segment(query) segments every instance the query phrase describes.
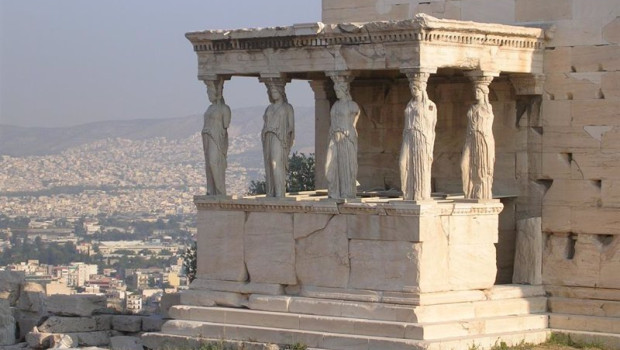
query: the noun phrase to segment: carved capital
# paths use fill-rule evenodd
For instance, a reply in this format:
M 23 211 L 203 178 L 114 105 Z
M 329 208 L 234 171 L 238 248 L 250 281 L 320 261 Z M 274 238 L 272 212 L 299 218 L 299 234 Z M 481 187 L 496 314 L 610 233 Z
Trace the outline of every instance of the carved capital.
M 229 75 L 206 75 L 201 77 L 203 82 L 206 86 L 207 90 L 207 94 L 211 103 L 217 103 L 223 101 L 223 90 L 224 82 L 232 77 Z
M 543 95 L 543 87 L 545 79 L 544 75 L 535 75 L 511 75 L 509 79 L 513 86 L 515 90 L 516 95 Z
M 289 78 L 285 77 L 285 75 L 279 73 L 277 74 L 262 74 L 259 78 L 259 82 L 264 83 L 268 88 L 273 87 L 281 87 L 283 88 L 290 80 Z
M 409 74 L 422 73 L 433 74 L 437 72 L 437 68 L 435 67 L 429 67 L 414 66 L 410 67 L 403 67 L 399 70 L 403 73 L 408 76 Z
M 348 83 L 352 82 L 355 78 L 355 76 L 352 71 L 345 71 L 339 70 L 337 71 L 327 71 L 326 70 L 325 75 L 331 78 L 331 79 L 334 83 L 343 81 Z
M 430 73 L 426 72 L 416 72 L 410 71 L 412 72 L 405 72 L 405 74 L 410 84 L 419 83 L 421 83 L 426 84 L 430 75 Z
M 499 76 L 499 72 L 487 71 L 475 70 L 477 71 L 470 71 L 463 73 L 477 86 L 483 86 L 488 87 L 494 78 Z
M 198 79 L 203 81 L 206 85 L 207 81 L 224 81 L 229 80 L 231 79 L 231 75 L 213 74 L 200 74 L 202 75 L 198 75 Z
M 262 82 L 266 82 L 270 80 L 277 81 L 277 80 L 281 80 L 285 82 L 285 83 L 290 82 L 291 79 L 284 73 L 278 72 L 261 72 L 260 74 L 259 81 Z

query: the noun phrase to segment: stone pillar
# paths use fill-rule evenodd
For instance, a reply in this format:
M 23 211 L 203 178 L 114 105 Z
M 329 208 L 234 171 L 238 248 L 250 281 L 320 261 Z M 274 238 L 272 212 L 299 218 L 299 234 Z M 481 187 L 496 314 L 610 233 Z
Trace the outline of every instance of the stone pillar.
M 516 227 L 514 266 L 512 283 L 520 283 L 534 285 L 542 284 L 542 259 L 544 247 L 544 238 L 542 230 L 542 200 L 544 195 L 549 187 L 545 182 L 540 181 L 542 173 L 542 141 L 543 127 L 540 113 L 542 100 L 544 76 L 540 75 L 512 75 L 509 80 L 513 85 L 516 97 L 516 114 L 515 123 L 519 139 L 516 151 L 516 175 L 519 185 L 519 197 L 517 198 L 515 215 Z
M 330 115 L 329 141 L 327 151 L 325 167 L 325 175 L 327 180 L 329 197 L 337 199 L 346 198 L 355 198 L 357 193 L 357 178 L 358 164 L 357 160 L 358 140 L 356 125 L 360 115 L 360 109 L 357 103 L 353 101 L 350 92 L 350 82 L 355 78 L 349 71 L 335 71 L 326 73 L 334 82 L 334 91 L 338 99 L 331 108 Z
M 204 115 L 204 125 L 201 133 L 202 137 L 205 163 L 207 186 L 207 195 L 226 196 L 225 174 L 227 166 L 228 135 L 227 130 L 231 121 L 231 111 L 229 106 L 225 104 L 223 97 L 223 89 L 224 81 L 230 79 L 230 76 L 212 75 L 198 77 L 206 84 L 208 98 L 211 103 Z
M 288 159 L 290 151 L 294 142 L 295 133 L 294 124 L 294 111 L 292 106 L 288 103 L 285 91 L 285 84 L 289 81 L 281 76 L 273 76 L 261 76 L 260 81 L 267 86 L 270 103 L 263 116 L 264 124 L 261 134 L 265 167 L 266 193 L 266 197 L 284 197 L 286 193 L 286 179 L 288 167 Z
M 327 189 L 327 181 L 325 175 L 325 165 L 329 138 L 328 135 L 330 124 L 330 109 L 334 99 L 332 85 L 330 80 L 313 80 L 309 82 L 314 93 L 315 101 L 315 189 Z
M 437 107 L 429 98 L 427 92 L 427 82 L 431 72 L 436 73 L 436 69 L 409 68 L 401 70 L 408 78 L 412 97 L 405 110 L 404 129 L 399 162 L 402 192 L 404 200 L 430 200 L 432 191 L 431 184 L 431 173 L 435 136 L 435 128 L 437 120 Z
M 476 101 L 467 112 L 468 123 L 466 131 L 465 142 L 461 162 L 463 189 L 466 199 L 481 199 L 485 200 L 492 199 L 492 189 L 495 159 L 495 143 L 492 129 L 494 116 L 489 99 L 489 86 L 493 78 L 499 75 L 499 73 L 477 71 L 465 73 L 473 81 Z

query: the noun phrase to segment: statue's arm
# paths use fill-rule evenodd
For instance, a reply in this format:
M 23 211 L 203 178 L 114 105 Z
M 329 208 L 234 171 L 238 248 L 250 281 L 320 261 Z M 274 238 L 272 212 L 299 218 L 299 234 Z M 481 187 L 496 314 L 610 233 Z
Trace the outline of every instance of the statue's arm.
M 353 112 L 355 116 L 353 122 L 353 126 L 355 127 L 358 121 L 361 112 L 359 106 L 356 102 L 352 101 L 351 103 L 352 107 L 351 107 Z
M 292 106 L 288 104 L 287 111 L 287 120 L 289 129 L 288 130 L 288 149 L 292 148 L 293 144 L 294 144 L 295 132 L 294 110 Z
M 231 121 L 231 110 L 229 106 L 225 105 L 224 104 L 224 109 L 222 119 L 223 123 L 223 127 L 224 129 L 228 129 L 230 125 Z
M 435 130 L 437 119 L 437 108 L 435 103 L 431 101 L 430 102 L 430 109 L 429 113 L 431 113 L 432 127 L 432 131 L 435 132 Z

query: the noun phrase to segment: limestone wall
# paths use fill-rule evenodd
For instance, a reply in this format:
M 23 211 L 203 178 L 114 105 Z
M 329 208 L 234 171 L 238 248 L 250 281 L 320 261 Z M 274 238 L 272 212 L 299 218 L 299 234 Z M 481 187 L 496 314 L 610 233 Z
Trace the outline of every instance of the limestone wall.
M 191 288 L 196 289 L 225 281 L 271 286 L 276 294 L 283 294 L 282 287 L 310 287 L 338 289 L 344 291 L 402 293 L 404 298 L 417 296 L 423 293 L 492 288 L 496 277 L 495 244 L 497 240 L 498 214 L 503 206 L 499 202 L 475 203 L 470 201 L 417 204 L 383 200 L 339 204 L 334 201 L 261 199 L 219 200 L 206 197 L 195 197 L 198 208 L 198 278 Z

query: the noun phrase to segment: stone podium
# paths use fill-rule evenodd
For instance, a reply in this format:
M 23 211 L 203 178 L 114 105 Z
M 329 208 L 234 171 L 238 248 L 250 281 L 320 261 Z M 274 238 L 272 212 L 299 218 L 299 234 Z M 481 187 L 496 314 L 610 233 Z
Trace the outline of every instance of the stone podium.
M 263 197 L 195 196 L 198 213 L 198 277 L 181 296 L 181 305 L 173 307 L 162 332 L 144 335 L 145 345 L 155 349 L 190 347 L 221 341 L 237 349 L 279 349 L 298 343 L 317 349 L 468 349 L 473 345 L 488 349 L 500 340 L 509 344 L 544 342 L 547 335 L 546 298 L 542 286 L 496 285 L 498 270 L 496 247 L 500 225 L 499 215 L 504 209 L 513 220 L 516 215 L 514 205 L 503 206 L 493 195 L 498 188 L 509 198 L 514 187 L 517 155 L 513 113 L 516 95 L 538 95 L 537 77 L 541 75 L 544 34 L 542 29 L 438 19 L 418 14 L 412 20 L 334 24 L 314 23 L 268 28 L 194 32 L 186 34 L 198 57 L 199 78 L 255 77 L 262 81 L 310 80 L 316 98 L 316 162 L 323 171 L 327 162 L 331 108 L 338 103 L 335 94 L 339 80 L 349 81 L 351 109 L 357 141 L 357 192 L 329 196 L 323 191 Z M 433 135 L 434 149 L 420 162 L 427 168 L 411 190 L 425 194 L 406 200 L 386 195 L 402 188 L 399 163 L 407 104 L 413 98 L 410 79 L 429 101 L 425 106 L 434 113 L 423 117 L 435 123 L 421 134 Z M 476 147 L 474 160 L 462 162 L 472 175 L 485 174 L 482 194 L 449 195 L 463 191 L 463 183 L 479 183 L 461 180 L 459 161 L 466 140 L 465 132 L 476 133 L 479 120 L 485 120 L 483 141 L 494 147 Z M 320 170 L 315 179 L 321 187 L 335 181 Z M 485 114 L 467 112 L 484 102 Z M 478 167 L 478 159 L 491 159 L 484 167 Z M 409 120 L 420 117 L 411 111 Z
M 321 349 L 466 349 L 474 343 L 491 347 L 501 335 L 502 342 L 543 342 L 547 334 L 546 298 L 542 286 L 494 286 L 496 273 L 495 252 L 498 230 L 498 215 L 502 208 L 500 201 L 444 200 L 417 202 L 383 198 L 337 201 L 307 193 L 278 199 L 259 197 L 235 199 L 200 196 L 195 197 L 198 213 L 198 277 L 181 296 L 181 305 L 172 307 L 169 314 L 174 318 L 163 325 L 162 333 L 143 336 L 146 346 L 161 349 L 184 345 L 188 347 L 224 340 L 234 348 L 277 349 L 296 343 Z
M 300 196 L 280 200 L 256 198 L 230 200 L 201 196 L 194 199 L 198 209 L 199 242 L 198 249 L 198 282 L 191 286 L 215 290 L 223 283 L 238 283 L 246 286 L 257 285 L 268 287 L 282 295 L 297 289 L 301 296 L 318 292 L 326 294 L 333 293 L 344 299 L 349 292 L 351 301 L 359 294 L 372 294 L 381 300 L 383 293 L 415 305 L 415 299 L 425 293 L 492 288 L 496 275 L 495 246 L 498 235 L 498 215 L 502 208 L 500 201 L 428 201 L 424 203 L 384 199 L 369 199 L 357 202 L 344 202 Z M 237 293 L 235 306 L 248 306 L 244 293 Z

